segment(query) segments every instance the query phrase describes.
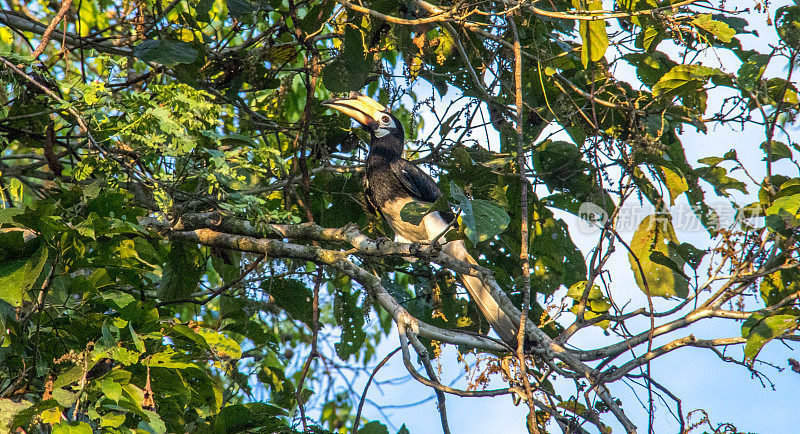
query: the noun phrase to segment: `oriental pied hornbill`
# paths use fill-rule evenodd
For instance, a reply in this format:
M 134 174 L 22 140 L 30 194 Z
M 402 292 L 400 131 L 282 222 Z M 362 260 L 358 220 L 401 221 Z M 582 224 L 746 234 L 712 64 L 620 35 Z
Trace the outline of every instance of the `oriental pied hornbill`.
M 433 203 L 441 196 L 441 192 L 432 178 L 412 163 L 402 158 L 405 138 L 402 124 L 389 110 L 372 99 L 357 92 L 353 92 L 347 97 L 328 100 L 322 104 L 344 113 L 358 122 L 371 135 L 364 179 L 365 194 L 369 205 L 380 213 L 393 229 L 398 242 L 419 242 L 430 241 L 448 229 L 450 223 L 455 217 L 452 212 L 433 212 L 425 216 L 420 224 L 416 225 L 403 221 L 400 215 L 402 208 L 411 201 Z M 485 317 L 503 341 L 515 348 L 517 329 L 511 319 L 500 307 L 479 278 L 465 275 L 458 276 Z M 461 240 L 446 242 L 443 251 L 456 258 L 471 264 L 477 264 Z

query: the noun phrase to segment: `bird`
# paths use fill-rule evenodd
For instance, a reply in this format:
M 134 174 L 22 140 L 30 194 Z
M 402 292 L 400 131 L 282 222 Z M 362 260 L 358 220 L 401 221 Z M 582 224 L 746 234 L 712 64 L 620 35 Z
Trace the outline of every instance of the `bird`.
M 351 92 L 348 96 L 324 101 L 323 105 L 345 114 L 356 121 L 370 134 L 369 151 L 366 161 L 364 179 L 364 190 L 369 211 L 377 211 L 386 221 L 395 233 L 395 242 L 429 242 L 442 239 L 441 235 L 448 230 L 456 217 L 450 210 L 432 212 L 426 215 L 418 225 L 401 219 L 402 207 L 413 201 L 432 206 L 442 194 L 433 178 L 411 162 L 403 158 L 405 135 L 403 125 L 391 111 L 373 99 L 358 92 Z M 459 278 L 482 313 L 499 337 L 512 348 L 516 348 L 517 328 L 509 315 L 503 311 L 486 286 L 480 279 L 473 276 L 458 274 Z M 471 256 L 462 240 L 443 241 L 442 251 L 455 258 L 470 264 L 477 265 L 477 261 Z

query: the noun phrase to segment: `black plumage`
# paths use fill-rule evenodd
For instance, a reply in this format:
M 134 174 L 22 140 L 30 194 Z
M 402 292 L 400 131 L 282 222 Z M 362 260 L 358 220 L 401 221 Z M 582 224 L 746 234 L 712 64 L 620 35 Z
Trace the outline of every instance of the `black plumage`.
M 401 209 L 413 200 L 430 205 L 441 197 L 441 192 L 433 179 L 412 163 L 402 158 L 405 138 L 403 127 L 399 120 L 384 107 L 370 98 L 355 92 L 348 97 L 326 101 L 324 104 L 348 115 L 360 123 L 370 134 L 370 150 L 367 158 L 364 180 L 365 195 L 370 206 L 379 212 L 394 230 L 398 242 L 426 242 L 437 238 L 448 229 L 455 216 L 450 210 L 429 212 L 417 225 L 401 220 Z M 516 345 L 516 326 L 509 316 L 504 312 L 480 279 L 466 275 L 459 275 L 462 281 L 473 299 L 499 336 L 512 347 Z M 475 260 L 467 251 L 463 241 L 457 240 L 443 244 L 443 251 L 462 261 L 477 265 Z

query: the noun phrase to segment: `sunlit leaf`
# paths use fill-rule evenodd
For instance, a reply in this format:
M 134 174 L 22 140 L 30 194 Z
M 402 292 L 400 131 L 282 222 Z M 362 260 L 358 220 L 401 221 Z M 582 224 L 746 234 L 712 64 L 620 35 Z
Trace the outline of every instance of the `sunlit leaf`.
M 609 43 L 605 20 L 601 19 L 589 20 L 581 20 L 579 26 L 579 32 L 582 41 L 581 54 L 581 60 L 584 67 L 588 66 L 589 62 L 596 62 L 603 58 Z M 602 10 L 602 2 L 599 0 L 588 0 L 584 5 L 582 4 L 576 7 L 581 10 L 592 11 L 598 11 Z M 581 1 L 578 3 L 585 3 Z
M 690 22 L 699 28 L 704 30 L 715 36 L 719 40 L 726 43 L 731 42 L 732 38 L 737 32 L 724 22 L 714 20 L 711 14 L 699 14 Z
M 669 248 L 669 242 L 678 243 L 668 215 L 651 215 L 644 218 L 634 234 L 630 244 L 629 261 L 637 284 L 642 291 L 652 296 L 658 296 L 666 298 L 674 296 L 684 298 L 688 297 L 688 281 L 682 274 L 667 266 L 653 261 L 652 256 L 654 252 L 670 260 L 676 265 L 682 263 L 677 254 Z
M 19 306 L 25 297 L 25 293 L 33 288 L 34 285 L 39 278 L 48 260 L 48 249 L 43 244 L 31 254 L 27 257 L 15 259 L 7 260 L 0 264 L 0 299 L 5 301 L 14 306 Z M 14 232 L 7 236 L 3 236 L 2 240 L 9 241 L 11 236 L 18 237 L 21 242 L 23 235 L 19 232 Z
M 762 313 L 757 312 L 750 316 L 742 325 L 742 337 L 748 338 L 744 350 L 745 358 L 752 362 L 761 350 L 769 341 L 798 326 L 798 316 L 785 314 L 766 316 Z

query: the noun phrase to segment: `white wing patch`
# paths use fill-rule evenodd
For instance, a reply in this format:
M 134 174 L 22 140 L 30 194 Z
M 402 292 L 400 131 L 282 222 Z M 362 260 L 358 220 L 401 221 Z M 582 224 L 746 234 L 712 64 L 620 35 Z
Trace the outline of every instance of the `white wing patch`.
M 436 211 L 425 216 L 422 223 L 424 224 L 427 234 L 428 240 L 431 240 L 442 234 L 449 228 L 449 224 L 442 218 L 440 213 Z M 444 239 L 443 237 L 439 239 L 440 244 Z

